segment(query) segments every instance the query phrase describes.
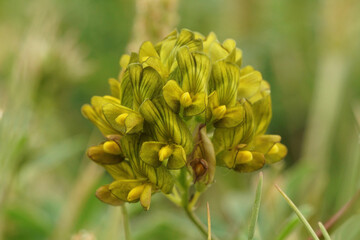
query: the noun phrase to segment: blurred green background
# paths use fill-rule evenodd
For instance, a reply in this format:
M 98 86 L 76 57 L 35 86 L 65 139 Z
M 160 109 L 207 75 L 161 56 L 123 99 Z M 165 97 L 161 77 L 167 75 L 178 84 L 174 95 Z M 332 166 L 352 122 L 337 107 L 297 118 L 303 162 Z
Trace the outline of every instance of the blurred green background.
M 290 152 L 284 161 L 264 169 L 264 186 L 262 204 L 255 239 L 305 239 L 309 235 L 295 219 L 291 210 L 273 185 L 278 184 L 300 208 L 315 228 L 318 221 L 325 222 L 360 190 L 360 147 L 359 143 L 360 105 L 360 2 L 355 0 L 292 1 L 282 0 L 195 0 L 157 0 L 151 1 L 109 0 L 105 1 L 85 0 L 0 0 L 0 239 L 124 239 L 120 209 L 106 205 L 97 200 L 94 195 L 96 188 L 110 181 L 110 177 L 84 156 L 86 147 L 102 141 L 100 133 L 81 116 L 80 109 L 94 95 L 109 94 L 107 79 L 118 75 L 120 56 L 145 39 L 138 39 L 143 33 L 134 31 L 137 19 L 150 29 L 147 34 L 153 41 L 165 36 L 158 28 L 168 23 L 167 28 L 188 28 L 206 35 L 213 30 L 221 41 L 234 38 L 244 54 L 243 65 L 253 65 L 272 86 L 273 118 L 268 132 L 281 135 Z M 223 239 L 246 239 L 249 215 L 253 203 L 258 173 L 238 174 L 226 169 L 218 169 L 215 182 L 201 198 L 197 213 L 206 222 L 206 201 L 210 204 L 213 232 Z M 175 207 L 160 194 L 153 196 L 151 211 L 145 213 L 137 203 L 129 206 L 133 239 L 202 239 L 201 235 L 186 217 L 182 210 Z M 355 202 L 330 231 L 338 239 L 359 239 L 360 205 Z M 292 221 L 294 226 L 285 238 L 280 237 Z

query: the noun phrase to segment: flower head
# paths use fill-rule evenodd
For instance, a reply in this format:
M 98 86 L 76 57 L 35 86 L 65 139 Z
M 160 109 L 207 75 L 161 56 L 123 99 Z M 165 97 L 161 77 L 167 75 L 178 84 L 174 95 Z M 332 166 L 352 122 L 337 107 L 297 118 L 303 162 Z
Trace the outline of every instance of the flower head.
M 98 189 L 95 195 L 104 202 L 113 205 L 139 201 L 146 211 L 150 206 L 151 194 L 160 191 L 166 194 L 171 193 L 180 169 L 186 169 L 193 174 L 193 182 L 201 182 L 206 185 L 212 183 L 214 179 L 216 166 L 225 166 L 239 172 L 250 172 L 261 168 L 266 163 L 274 163 L 284 158 L 287 152 L 286 147 L 280 143 L 280 135 L 265 135 L 271 118 L 271 108 L 270 87 L 259 72 L 248 66 L 241 68 L 242 60 L 242 52 L 237 48 L 234 40 L 229 39 L 220 44 L 213 32 L 206 36 L 184 29 L 180 33 L 174 31 L 158 43 L 144 42 L 137 53 L 122 56 L 120 61 L 121 71 L 118 79 L 109 79 L 111 96 L 93 97 L 90 105 L 83 105 L 82 114 L 97 126 L 106 139 L 102 144 L 88 148 L 88 156 L 95 162 L 103 166 L 113 178 L 113 182 Z

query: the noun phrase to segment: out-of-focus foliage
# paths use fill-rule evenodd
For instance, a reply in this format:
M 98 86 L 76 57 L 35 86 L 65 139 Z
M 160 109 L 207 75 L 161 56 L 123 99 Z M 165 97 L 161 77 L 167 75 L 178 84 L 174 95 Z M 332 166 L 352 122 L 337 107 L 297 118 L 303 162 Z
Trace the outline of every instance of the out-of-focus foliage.
M 101 203 L 94 197 L 95 188 L 110 181 L 110 177 L 84 157 L 84 148 L 100 141 L 101 137 L 95 130 L 90 136 L 93 126 L 83 119 L 78 109 L 93 95 L 106 95 L 108 78 L 117 76 L 119 69 L 118 61 L 131 37 L 136 5 L 133 1 L 55 0 L 44 1 L 0 0 L 0 239 L 69 239 L 72 235 L 74 240 L 83 235 L 100 239 L 118 239 L 123 237 L 122 220 L 119 209 Z M 314 228 L 317 221 L 325 222 L 353 196 L 360 187 L 360 148 L 359 144 L 360 114 L 360 70 L 357 66 L 360 61 L 360 46 L 358 42 L 360 35 L 360 2 L 351 0 L 305 1 L 300 2 L 280 0 L 261 1 L 229 0 L 225 1 L 205 0 L 193 1 L 179 1 L 179 20 L 178 29 L 187 28 L 203 33 L 216 32 L 220 40 L 234 38 L 243 51 L 245 64 L 255 66 L 272 86 L 273 120 L 267 132 L 280 134 L 289 151 L 286 160 L 265 169 L 262 201 L 254 239 L 277 239 L 294 215 L 273 186 L 276 182 L 301 209 L 307 209 L 306 216 Z M 205 223 L 206 213 L 204 199 L 208 200 L 211 208 L 212 230 L 220 238 L 233 233 L 235 239 L 246 239 L 247 225 L 254 197 L 257 174 L 240 175 L 224 169 L 217 171 L 216 182 L 200 200 L 198 214 Z M 152 202 L 152 211 L 143 212 L 141 206 L 130 206 L 131 228 L 134 239 L 170 239 L 201 239 L 197 229 L 188 221 L 183 213 L 160 195 L 154 195 Z M 355 204 L 349 213 L 342 218 L 329 233 L 356 240 L 356 221 L 359 205 Z M 308 234 L 298 223 L 287 239 L 304 239 Z

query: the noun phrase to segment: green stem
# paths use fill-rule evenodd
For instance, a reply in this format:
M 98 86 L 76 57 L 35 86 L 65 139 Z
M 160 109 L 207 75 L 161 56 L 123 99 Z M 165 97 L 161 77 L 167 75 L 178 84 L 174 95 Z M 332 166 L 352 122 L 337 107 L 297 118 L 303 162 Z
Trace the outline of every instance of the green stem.
M 190 206 L 184 206 L 184 209 L 186 213 L 189 218 L 195 225 L 203 234 L 206 238 L 208 236 L 208 232 L 206 227 L 194 213 L 189 207 Z M 217 237 L 212 234 L 211 239 L 214 240 L 220 240 Z
M 126 207 L 126 206 L 124 203 L 121 207 L 122 211 L 124 228 L 125 240 L 131 240 L 130 229 L 129 222 L 129 218 L 128 213 Z

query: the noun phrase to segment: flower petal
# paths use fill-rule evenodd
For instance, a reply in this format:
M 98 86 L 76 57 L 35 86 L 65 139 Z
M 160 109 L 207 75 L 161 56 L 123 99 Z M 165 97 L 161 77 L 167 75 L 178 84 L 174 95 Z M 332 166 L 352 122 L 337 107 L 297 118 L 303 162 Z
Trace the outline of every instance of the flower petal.
M 169 80 L 165 85 L 163 88 L 163 95 L 166 102 L 169 107 L 176 113 L 178 113 L 180 109 L 180 98 L 181 96 L 184 92 L 183 91 L 177 83 L 177 82 L 173 80 Z
M 151 42 L 149 41 L 145 41 L 141 46 L 139 52 L 139 58 L 141 62 L 147 61 L 146 60 L 150 57 L 154 57 L 159 58 L 159 56 L 155 49 L 155 48 Z
M 144 120 L 141 115 L 137 112 L 118 104 L 107 104 L 103 106 L 103 112 L 106 119 L 111 125 L 113 127 L 121 133 L 125 135 L 125 134 L 129 134 L 136 133 L 141 131 L 143 127 L 143 122 Z M 121 114 L 126 114 L 125 118 L 122 123 L 118 123 L 120 122 L 116 120 Z
M 167 166 L 168 169 L 179 169 L 185 166 L 186 164 L 186 154 L 182 146 L 176 145 L 174 145 L 173 148 L 173 152 L 169 158 L 166 166 Z
M 161 148 L 167 145 L 166 143 L 157 142 L 153 141 L 148 141 L 150 142 L 144 142 L 141 147 L 140 152 L 140 156 L 141 160 L 150 165 L 154 167 L 158 167 L 161 166 L 162 162 L 159 159 L 159 152 Z
M 139 110 L 142 115 L 147 122 L 151 123 L 151 125 L 154 129 L 157 140 L 161 142 L 172 142 L 179 145 L 183 146 L 186 152 L 189 153 L 192 149 L 192 137 L 190 132 L 188 128 L 178 115 L 171 111 L 163 99 L 157 98 L 152 101 L 151 100 L 147 100 L 140 106 Z
M 238 66 L 234 64 L 224 61 L 220 61 L 213 64 L 212 72 L 209 83 L 209 88 L 210 92 L 216 90 L 218 97 L 219 101 L 219 105 L 226 105 L 226 107 L 232 107 L 236 105 L 237 97 L 237 90 L 238 88 L 240 71 Z
M 98 199 L 103 202 L 113 206 L 118 206 L 123 204 L 125 202 L 117 198 L 114 194 L 113 195 L 109 189 L 109 186 L 110 184 L 102 186 L 101 187 L 97 189 L 95 194 Z
M 116 197 L 125 202 L 129 202 L 127 198 L 130 191 L 136 187 L 142 185 L 144 182 L 144 180 L 140 179 L 126 179 L 122 180 L 118 180 L 113 182 L 109 185 L 109 189 Z M 137 199 L 132 202 L 134 202 L 138 201 L 138 199 Z
M 206 93 L 202 92 L 200 92 L 193 96 L 192 101 L 192 103 L 188 107 L 184 109 L 184 116 L 188 117 L 198 115 L 204 112 L 206 107 L 206 103 L 207 98 Z
M 280 143 L 276 143 L 265 156 L 266 162 L 267 164 L 271 164 L 279 161 L 283 159 L 284 159 L 287 154 L 287 150 L 288 151 L 286 146 Z
M 116 180 L 133 179 L 135 178 L 135 175 L 132 168 L 128 162 L 129 161 L 122 161 L 121 163 L 108 165 L 104 165 L 104 167 L 111 176 Z
M 226 112 L 222 118 L 214 123 L 214 126 L 218 128 L 230 128 L 235 127 L 240 124 L 244 120 L 245 112 L 244 108 L 240 105 L 238 105 L 238 106 L 230 108 L 227 109 Z
M 195 52 L 191 52 L 187 46 L 184 46 L 179 49 L 176 57 L 178 64 L 179 69 L 181 74 L 180 79 L 176 79 L 181 85 L 184 92 L 188 92 L 194 94 L 205 91 L 205 84 L 207 83 L 210 76 L 210 59 L 204 54 Z
M 254 71 L 242 76 L 240 76 L 238 92 L 238 98 L 249 98 L 253 96 L 258 92 L 259 92 L 262 79 L 262 77 L 261 73 L 257 71 Z
M 131 80 L 134 92 L 134 109 L 136 110 L 141 103 L 146 99 L 151 99 L 160 94 L 162 85 L 162 81 L 161 77 L 156 70 L 150 67 L 143 68 L 141 64 L 132 64 L 127 68 L 129 69 L 130 79 Z
M 235 165 L 234 170 L 238 172 L 252 172 L 262 168 L 263 167 L 265 163 L 265 159 L 263 154 L 261 153 L 256 152 L 252 152 L 253 158 L 252 160 L 243 164 L 239 164 Z
M 93 146 L 88 149 L 87 152 L 88 157 L 94 161 L 94 162 L 102 164 L 114 164 L 122 162 L 124 159 L 125 158 L 119 155 L 115 155 L 107 153 L 104 151 L 103 144 L 100 145 L 94 146 Z

